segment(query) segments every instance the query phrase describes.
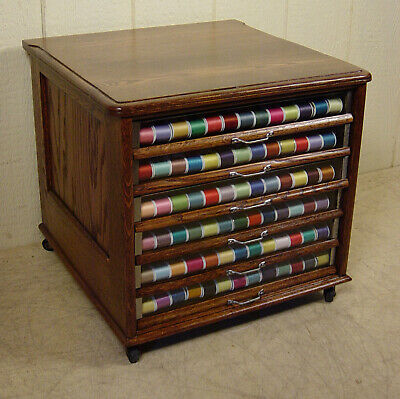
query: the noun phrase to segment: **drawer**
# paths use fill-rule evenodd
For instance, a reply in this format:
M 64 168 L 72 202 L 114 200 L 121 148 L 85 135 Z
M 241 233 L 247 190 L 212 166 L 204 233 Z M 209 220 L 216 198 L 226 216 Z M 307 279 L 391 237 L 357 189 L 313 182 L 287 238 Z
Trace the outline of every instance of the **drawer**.
M 342 209 L 330 209 L 332 210 L 322 211 L 302 216 L 300 216 L 276 222 L 269 223 L 265 226 L 257 227 L 249 229 L 241 230 L 227 234 L 219 235 L 186 243 L 151 251 L 147 251 L 141 255 L 136 255 L 136 265 L 142 265 L 158 261 L 161 259 L 170 259 L 207 250 L 229 245 L 231 243 L 237 241 L 245 241 L 258 239 L 258 237 L 276 234 L 313 224 L 326 222 L 336 218 L 340 218 L 343 214 Z M 140 285 L 140 277 L 136 283 Z
M 241 179 L 230 182 L 211 185 L 203 189 L 190 189 L 176 194 L 155 196 L 148 199 L 142 199 L 140 211 L 141 219 L 143 220 L 182 212 L 211 207 L 220 204 L 229 203 L 250 198 L 259 197 L 264 195 L 292 189 L 309 185 L 313 185 L 334 180 L 335 176 L 335 168 L 331 163 L 326 165 L 306 168 L 300 168 L 283 173 L 275 174 L 269 174 L 264 177 L 252 179 Z
M 150 146 L 157 144 L 194 139 L 206 136 L 217 135 L 225 132 L 234 131 L 243 131 L 256 128 L 260 128 L 292 122 L 308 120 L 341 113 L 343 109 L 343 102 L 341 98 L 338 97 L 334 98 L 316 99 L 306 102 L 294 102 L 282 106 L 276 105 L 272 107 L 260 106 L 236 112 L 229 112 L 218 115 L 209 115 L 174 121 L 166 121 L 142 127 L 139 132 L 139 142 L 141 147 Z
M 136 297 L 145 297 L 155 295 L 184 286 L 188 286 L 196 284 L 226 276 L 230 271 L 243 272 L 256 268 L 261 261 L 266 266 L 272 266 L 282 262 L 286 262 L 296 257 L 303 256 L 301 257 L 312 255 L 317 253 L 330 251 L 332 253 L 331 257 L 331 261 L 335 259 L 335 250 L 339 245 L 337 238 L 331 238 L 326 240 L 313 242 L 306 244 L 275 252 L 257 258 L 247 259 L 243 261 L 204 270 L 194 274 L 181 276 L 155 283 L 146 284 L 136 289 Z M 332 231 L 331 236 L 335 233 Z
M 188 255 L 177 259 L 168 260 L 168 259 L 144 265 L 141 268 L 141 284 L 154 283 L 167 280 L 186 275 L 202 272 L 206 270 L 220 267 L 241 262 L 249 259 L 258 258 L 277 252 L 323 240 L 327 240 L 330 236 L 331 227 L 326 223 L 323 224 L 307 226 L 284 234 L 279 234 L 266 237 L 262 234 L 257 238 L 243 242 L 236 240 L 224 246 L 192 255 Z
M 217 279 L 205 281 L 201 283 L 188 286 L 183 286 L 173 290 L 153 296 L 138 298 L 138 318 L 154 314 L 157 312 L 167 311 L 177 307 L 197 301 L 202 301 L 236 291 L 270 282 L 289 276 L 311 271 L 317 268 L 328 267 L 330 264 L 330 252 L 324 252 L 318 254 L 301 257 L 297 257 L 286 262 L 265 267 L 261 261 L 256 268 L 242 273 L 232 271 L 225 276 Z M 246 305 L 251 302 L 245 301 L 237 301 L 230 299 L 226 301 L 227 306 L 236 305 Z M 250 301 L 256 301 L 259 296 L 255 298 L 251 298 Z M 258 295 L 262 295 L 261 291 Z
M 262 175 L 269 171 L 343 157 L 349 155 L 351 150 L 347 147 L 343 147 L 343 136 L 341 132 L 328 131 L 316 134 L 290 138 L 270 142 L 247 145 L 218 147 L 214 150 L 208 150 L 192 153 L 178 154 L 174 156 L 165 156 L 141 162 L 139 168 L 139 178 L 144 180 L 135 186 L 133 192 L 135 196 L 156 193 L 162 191 L 202 184 L 238 177 L 250 177 Z
M 206 238 L 217 236 L 233 237 L 231 233 L 243 230 L 269 225 L 272 223 L 301 216 L 323 212 L 331 208 L 332 199 L 332 195 L 325 194 L 315 197 L 310 197 L 297 200 L 289 201 L 276 205 L 264 206 L 258 209 L 250 210 L 246 212 L 238 212 L 214 218 L 208 218 L 197 222 L 172 226 L 168 228 L 144 232 L 141 238 L 141 246 L 143 253 L 149 257 L 152 253 L 163 258 L 160 251 L 155 251 L 168 247 L 179 246 L 180 252 L 186 247 L 192 248 L 188 245 L 178 246 L 181 244 L 200 241 L 205 243 L 204 245 L 205 249 L 210 241 Z M 246 234 L 246 232 L 241 232 L 240 235 Z M 233 238 L 237 238 L 236 234 Z M 151 251 L 150 255 L 147 251 Z
M 348 179 L 339 179 L 332 181 L 283 191 L 273 194 L 252 198 L 245 200 L 240 200 L 233 203 L 220 204 L 207 209 L 202 209 L 190 211 L 178 214 L 167 215 L 156 219 L 150 219 L 142 221 L 136 221 L 134 229 L 136 236 L 140 236 L 143 232 L 152 231 L 156 228 L 158 229 L 184 223 L 189 223 L 194 221 L 198 221 L 212 217 L 216 217 L 238 212 L 259 208 L 272 204 L 278 204 L 290 200 L 304 198 L 347 188 L 349 185 Z M 140 204 L 139 202 L 136 214 L 140 214 Z M 136 240 L 138 243 L 141 238 Z
M 239 139 L 245 145 L 240 145 L 228 147 L 220 147 L 213 151 L 200 151 L 195 153 L 181 154 L 174 156 L 161 157 L 139 162 L 139 181 L 145 181 L 173 176 L 194 174 L 206 171 L 226 168 L 238 165 L 257 162 L 282 156 L 312 152 L 334 148 L 337 143 L 337 136 L 334 130 L 306 135 L 302 135 L 298 137 L 275 140 L 267 142 L 247 143 Z

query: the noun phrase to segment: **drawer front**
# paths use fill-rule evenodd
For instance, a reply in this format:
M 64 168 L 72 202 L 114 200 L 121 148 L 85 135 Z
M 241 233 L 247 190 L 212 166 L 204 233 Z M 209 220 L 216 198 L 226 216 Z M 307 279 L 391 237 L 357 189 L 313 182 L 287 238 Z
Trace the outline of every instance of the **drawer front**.
M 256 142 L 263 142 L 267 141 L 273 137 L 277 138 L 282 136 L 295 135 L 323 129 L 328 129 L 333 128 L 336 130 L 344 125 L 352 123 L 354 117 L 349 113 L 298 122 L 294 122 L 283 125 L 279 125 L 266 128 L 252 129 L 230 133 L 226 133 L 208 137 L 187 140 L 164 144 L 135 148 L 133 150 L 134 159 L 141 160 L 167 155 L 183 153 L 200 150 L 233 145 L 239 143 L 250 144 Z
M 214 250 L 206 251 L 193 255 L 185 256 L 179 259 L 167 260 L 143 265 L 141 269 L 141 278 L 142 284 L 159 282 L 185 275 L 201 272 L 207 269 L 211 269 L 255 258 L 259 258 L 276 252 L 322 240 L 327 240 L 330 236 L 330 228 L 327 223 L 315 226 L 309 226 L 284 234 L 280 234 L 269 237 L 265 237 L 261 234 L 259 238 L 242 242 L 236 240 L 227 246 L 217 248 Z
M 173 176 L 196 174 L 207 171 L 228 168 L 233 166 L 258 162 L 283 156 L 287 156 L 330 149 L 335 147 L 337 143 L 337 136 L 334 130 L 279 140 L 268 141 L 268 143 L 260 142 L 248 145 L 241 145 L 219 148 L 213 151 L 201 151 L 196 153 L 180 154 L 173 157 L 169 156 L 156 158 L 149 160 L 141 161 L 139 165 L 139 181 L 145 181 Z
M 176 194 L 154 197 L 148 200 L 142 199 L 140 214 L 142 220 L 204 208 L 206 208 L 225 203 L 231 203 L 242 200 L 293 189 L 299 187 L 317 184 L 334 180 L 335 176 L 335 168 L 331 163 L 320 167 L 316 167 L 300 168 L 286 173 L 272 174 L 265 177 L 245 180 L 235 181 L 230 184 L 225 183 L 215 184 L 203 189 L 193 189 Z
M 275 222 L 323 212 L 331 208 L 332 195 L 325 194 L 317 197 L 308 197 L 298 200 L 289 201 L 276 205 L 265 206 L 258 209 L 235 213 L 215 218 L 209 218 L 193 223 L 172 226 L 168 228 L 143 233 L 141 240 L 141 247 L 144 255 L 140 258 L 148 258 L 152 256 L 158 256 L 165 258 L 162 254 L 168 252 L 164 251 L 156 251 L 169 247 L 179 246 L 180 254 L 186 246 L 190 252 L 192 245 L 179 245 L 199 241 L 204 243 L 204 247 L 208 247 L 209 237 L 221 236 L 237 238 L 237 234 L 229 234 L 240 231 L 240 236 L 244 236 L 246 232 L 241 231 L 247 229 L 253 229 L 257 227 L 269 225 Z M 200 244 L 199 242 L 196 247 L 198 250 Z
M 136 185 L 133 191 L 135 196 L 146 195 L 198 185 L 204 185 L 224 180 L 228 180 L 239 177 L 246 178 L 265 175 L 269 171 L 274 171 L 299 166 L 305 166 L 308 164 L 326 161 L 330 161 L 350 155 L 350 149 L 347 147 L 328 149 L 312 153 L 287 156 L 266 161 L 251 163 L 218 170 L 205 171 L 194 175 L 188 175 L 158 179 Z
M 234 291 L 238 291 L 249 287 L 267 283 L 285 277 L 311 271 L 320 268 L 330 266 L 330 256 L 329 252 L 324 252 L 319 254 L 303 257 L 298 257 L 287 262 L 271 266 L 263 266 L 261 261 L 256 269 L 241 273 L 233 272 L 224 277 L 189 286 L 184 286 L 155 296 L 143 297 L 138 300 L 138 305 L 140 309 L 138 316 L 140 317 L 153 314 L 162 311 L 166 311 L 175 307 L 185 305 L 194 301 L 202 301 Z M 246 301 L 240 302 L 241 301 L 228 300 L 226 305 L 246 305 L 251 302 Z M 257 300 L 262 294 L 262 292 L 255 298 L 250 299 L 250 301 Z
M 249 110 L 194 118 L 195 119 L 181 120 L 170 122 L 157 123 L 146 127 L 141 127 L 139 134 L 139 141 L 141 147 L 157 144 L 168 143 L 172 141 L 190 140 L 210 135 L 217 135 L 225 132 L 260 128 L 302 120 L 307 120 L 332 115 L 340 114 L 343 109 L 343 102 L 341 98 L 337 97 L 335 98 L 317 99 L 312 101 L 293 103 L 287 105 L 271 107 L 260 106 Z
M 286 201 L 304 198 L 347 188 L 349 184 L 347 179 L 337 179 L 327 182 L 288 190 L 249 199 L 237 201 L 233 203 L 220 204 L 207 209 L 200 209 L 177 214 L 172 214 L 155 219 L 151 218 L 143 221 L 139 220 L 135 222 L 135 230 L 136 234 L 154 230 L 155 228 L 160 229 L 166 227 L 203 220 L 212 217 L 216 217 L 263 207 L 272 204 L 279 204 Z M 140 215 L 140 203 L 138 203 L 136 215 Z

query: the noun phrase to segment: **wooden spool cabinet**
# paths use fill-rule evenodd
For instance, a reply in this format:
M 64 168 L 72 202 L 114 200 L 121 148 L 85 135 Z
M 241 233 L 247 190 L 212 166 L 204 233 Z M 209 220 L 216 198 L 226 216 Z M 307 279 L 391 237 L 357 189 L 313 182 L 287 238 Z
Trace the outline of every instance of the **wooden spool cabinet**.
M 28 40 L 22 43 L 31 58 L 35 122 L 42 217 L 40 228 L 46 238 L 43 246 L 54 249 L 127 349 L 129 359 L 133 362 L 139 359 L 138 345 L 282 302 L 322 289 L 328 302 L 333 299 L 335 285 L 348 281 L 347 264 L 362 131 L 366 84 L 372 77 L 365 70 L 290 42 L 263 33 L 236 21 L 217 22 Z

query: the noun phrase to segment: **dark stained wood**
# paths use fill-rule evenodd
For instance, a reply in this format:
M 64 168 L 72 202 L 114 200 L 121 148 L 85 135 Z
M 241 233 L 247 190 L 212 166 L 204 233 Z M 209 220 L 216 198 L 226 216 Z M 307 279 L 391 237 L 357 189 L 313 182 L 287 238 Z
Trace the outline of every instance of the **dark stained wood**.
M 44 211 L 44 202 L 52 179 L 51 174 L 51 165 L 47 162 L 50 158 L 48 123 L 47 102 L 47 98 L 46 81 L 41 76 L 39 68 L 39 64 L 35 59 L 31 59 L 31 68 L 32 88 L 34 112 L 35 132 L 38 174 L 39 178 L 39 187 L 41 208 L 42 216 Z
M 261 233 L 268 229 L 268 235 L 279 233 L 288 230 L 305 226 L 311 224 L 322 222 L 342 216 L 342 211 L 338 209 L 328 211 L 315 213 L 313 214 L 276 222 L 256 228 L 248 229 L 208 238 L 164 248 L 157 250 L 146 251 L 141 255 L 136 256 L 136 260 L 137 264 L 143 265 L 147 263 L 154 262 L 160 259 L 170 259 L 174 257 L 178 257 L 203 250 L 215 248 L 227 245 L 230 238 L 244 241 L 260 237 Z
M 364 113 L 366 89 L 366 84 L 357 88 L 353 94 L 352 111 L 354 114 L 354 122 L 351 126 L 350 133 L 350 144 L 352 151 L 348 164 L 347 173 L 349 184 L 348 190 L 344 190 L 341 200 L 341 208 L 343 209 L 345 217 L 339 225 L 339 232 L 338 236 L 341 244 L 336 254 L 336 259 L 339 275 L 344 275 L 346 274 L 351 232 L 353 214 L 356 190 L 361 143 L 362 132 Z
M 136 185 L 134 188 L 134 195 L 142 195 L 194 185 L 229 179 L 231 178 L 230 173 L 235 172 L 245 175 L 243 177 L 257 173 L 261 173 L 267 167 L 270 171 L 301 165 L 305 165 L 314 162 L 328 160 L 350 155 L 350 149 L 345 147 L 304 154 L 290 156 L 282 158 L 268 160 L 251 164 L 241 165 L 219 170 L 198 173 L 190 175 L 181 176 L 159 179 Z
M 134 304 L 136 303 L 135 276 L 135 263 L 134 228 L 133 205 L 133 187 L 134 179 L 132 150 L 133 152 L 133 126 L 130 120 L 123 119 L 120 126 L 121 138 L 122 180 L 123 219 L 123 229 L 125 244 L 123 247 L 125 250 L 125 275 L 124 294 L 126 313 L 126 330 L 128 336 L 134 336 L 136 329 L 136 310 Z M 116 133 L 120 129 L 117 123 Z
M 44 183 L 47 192 L 52 187 L 53 181 L 53 174 L 52 165 L 50 161 L 52 156 L 51 154 L 50 125 L 49 111 L 48 86 L 48 81 L 44 75 L 39 74 L 39 80 L 40 100 L 40 105 L 35 103 L 35 108 L 40 112 L 41 109 L 41 115 L 37 117 L 40 118 L 41 126 L 39 127 L 42 131 L 43 136 L 42 140 L 42 144 L 44 147 L 44 154 L 42 155 L 44 158 L 44 163 L 45 163 L 43 172 L 45 177 L 45 181 Z M 37 73 L 37 71 L 34 72 L 34 68 L 37 69 L 36 65 L 32 64 L 32 75 Z
M 252 198 L 245 200 L 228 203 L 192 211 L 174 214 L 162 217 L 145 220 L 135 223 L 135 230 L 138 232 L 149 231 L 173 225 L 186 223 L 211 217 L 221 216 L 232 212 L 230 210 L 233 206 L 238 207 L 246 207 L 256 205 L 262 205 L 265 200 L 270 199 L 272 204 L 279 203 L 283 201 L 290 200 L 323 193 L 338 189 L 345 188 L 349 185 L 346 179 L 336 181 L 300 188 L 259 197 Z
M 333 127 L 353 122 L 353 116 L 349 113 L 310 120 L 263 128 L 223 134 L 194 139 L 180 141 L 159 145 L 155 145 L 134 149 L 134 159 L 142 159 L 154 157 L 204 149 L 228 145 L 231 145 L 234 138 L 239 138 L 247 141 L 265 138 L 267 133 L 272 133 L 272 139 L 278 137 Z
M 31 58 L 35 123 L 42 219 L 41 230 L 72 274 L 125 346 L 140 344 L 252 311 L 351 280 L 346 273 L 365 98 L 365 85 L 372 76 L 365 70 L 295 44 L 267 35 L 236 21 L 210 23 L 29 40 L 22 43 Z M 332 127 L 341 132 L 351 122 L 349 147 L 318 153 L 301 155 L 231 168 L 244 174 L 258 172 L 267 164 L 277 169 L 331 158 L 341 175 L 340 157 L 349 155 L 348 174 L 340 180 L 188 212 L 140 221 L 140 203 L 143 195 L 217 181 L 226 181 L 228 170 L 218 170 L 196 175 L 176 177 L 138 184 L 138 167 L 140 159 L 230 145 L 234 136 L 249 140 L 262 138 L 271 129 L 276 137 Z M 141 232 L 228 214 L 232 206 L 243 207 L 262 204 L 267 198 L 275 203 L 336 190 L 343 191 L 339 209 L 268 225 L 270 233 L 341 217 L 338 237 L 251 260 L 161 282 L 137 287 L 136 274 L 138 262 L 150 262 L 226 244 L 228 235 L 141 254 Z M 167 120 L 222 111 L 246 109 L 257 104 L 268 104 L 338 95 L 346 101 L 344 114 L 309 121 L 139 148 L 139 131 L 141 126 L 163 118 Z M 163 312 L 136 320 L 137 298 L 224 275 L 228 269 L 243 271 L 256 267 L 263 258 L 268 266 L 294 257 L 328 250 L 337 247 L 334 265 Z M 262 286 L 266 293 L 260 301 L 244 306 L 227 306 L 227 299 L 245 300 L 255 296 Z M 231 233 L 232 238 L 251 239 L 266 228 Z
M 97 90 L 96 99 L 114 112 L 128 116 L 159 113 L 162 108 L 168 113 L 178 109 L 198 107 L 199 102 L 220 103 L 270 95 L 274 89 L 299 90 L 309 88 L 332 89 L 361 81 L 370 81 L 370 74 L 360 68 L 320 53 L 251 28 L 238 21 L 215 22 L 167 27 L 142 29 L 30 40 L 22 42 L 28 52 L 44 59 L 50 55 L 51 64 L 67 67 L 63 74 L 68 78 L 72 72 L 78 82 L 83 81 L 90 84 Z M 109 105 L 110 99 L 114 102 L 113 107 Z M 190 36 L 190 41 L 181 39 Z
M 138 297 L 143 297 L 158 294 L 184 286 L 187 286 L 211 280 L 220 277 L 226 276 L 227 270 L 233 270 L 243 272 L 256 268 L 261 261 L 265 261 L 265 265 L 268 266 L 287 261 L 296 257 L 317 254 L 338 246 L 338 239 L 331 239 L 324 241 L 320 241 L 300 247 L 284 250 L 268 255 L 228 265 L 221 266 L 214 268 L 210 268 L 189 276 L 182 276 L 167 281 L 149 284 L 142 286 L 137 292 Z

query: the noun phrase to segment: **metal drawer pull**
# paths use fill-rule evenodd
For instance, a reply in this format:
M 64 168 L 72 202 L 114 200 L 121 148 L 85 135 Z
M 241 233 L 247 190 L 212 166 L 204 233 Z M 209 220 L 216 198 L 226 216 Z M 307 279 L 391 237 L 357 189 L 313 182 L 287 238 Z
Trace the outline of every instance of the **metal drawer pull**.
M 260 237 L 254 239 L 246 240 L 248 241 L 243 241 L 237 240 L 233 238 L 229 238 L 228 240 L 228 244 L 240 244 L 245 245 L 250 243 L 257 242 L 261 240 L 268 235 L 268 229 L 265 229 L 260 235 Z
M 230 269 L 226 271 L 226 275 L 229 276 L 238 275 L 243 276 L 257 271 L 261 271 L 261 268 L 265 266 L 266 264 L 266 262 L 265 261 L 261 261 L 256 268 L 242 272 L 235 271 L 231 269 Z
M 272 199 L 266 199 L 265 201 L 259 204 L 254 205 L 245 207 L 232 207 L 230 208 L 230 212 L 234 212 L 247 210 L 262 207 L 268 205 L 272 202 Z
M 250 304 L 256 301 L 261 299 L 262 295 L 264 294 L 264 290 L 262 288 L 258 293 L 257 297 L 242 302 L 234 300 L 228 300 L 227 303 L 229 305 L 239 305 L 241 306 Z
M 263 169 L 262 171 L 248 174 L 244 174 L 239 172 L 233 171 L 232 170 L 229 174 L 230 177 L 251 177 L 265 174 L 265 173 L 271 169 L 271 165 L 269 164 L 267 164 Z
M 270 130 L 271 131 L 267 131 L 265 137 L 260 139 L 252 140 L 245 140 L 236 137 L 232 138 L 231 142 L 232 144 L 236 143 L 251 144 L 267 141 L 269 138 L 273 136 L 274 132 Z
M 260 266 L 257 266 L 259 267 L 250 270 L 244 271 L 246 272 L 241 272 L 235 271 L 231 269 L 227 270 L 226 273 L 227 276 L 233 276 L 235 275 L 240 276 L 244 276 L 251 273 L 255 272 L 260 271 Z
M 265 266 L 266 265 L 266 261 L 262 261 L 258 264 L 258 268 L 261 268 Z

